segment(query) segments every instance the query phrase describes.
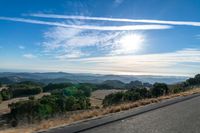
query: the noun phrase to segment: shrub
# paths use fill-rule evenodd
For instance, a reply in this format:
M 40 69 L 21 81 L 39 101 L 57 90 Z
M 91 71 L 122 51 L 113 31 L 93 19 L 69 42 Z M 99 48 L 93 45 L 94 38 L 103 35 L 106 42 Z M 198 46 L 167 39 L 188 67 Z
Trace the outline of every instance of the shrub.
M 41 98 L 36 100 L 36 99 L 29 98 L 32 100 L 22 101 L 18 101 L 20 102 L 10 104 L 9 106 L 11 110 L 10 115 L 12 120 L 16 120 L 17 122 L 20 120 L 28 120 L 28 122 L 32 122 L 35 120 L 40 120 L 42 119 L 51 117 L 57 114 L 62 113 L 68 111 L 70 111 L 82 109 L 86 109 L 90 108 L 90 103 L 88 98 L 84 97 L 80 98 L 76 98 L 72 96 L 68 97 L 60 95 L 61 96 L 55 95 L 47 95 L 49 96 L 44 96 Z
M 169 93 L 169 89 L 167 85 L 164 83 L 155 83 L 151 89 L 152 96 L 156 97 L 167 94 Z
M 2 101 L 3 100 L 8 100 L 12 98 L 12 92 L 11 91 L 7 89 L 3 89 L 1 92 Z
M 25 96 L 34 95 L 38 94 L 42 92 L 42 88 L 41 87 L 37 87 L 35 88 L 22 88 L 12 89 L 13 97 L 18 97 Z
M 13 97 L 17 97 L 26 96 L 38 94 L 42 92 L 42 86 L 41 84 L 29 81 L 24 81 L 26 82 L 22 82 L 14 84 L 9 86 L 9 90 L 12 92 L 13 96 Z
M 90 97 L 91 96 L 92 88 L 90 86 L 83 84 L 78 84 L 76 85 L 75 85 L 68 87 L 64 89 L 63 90 L 63 95 L 67 96 L 82 97 Z
M 47 85 L 48 86 L 43 87 L 43 91 L 46 92 L 50 92 L 54 90 L 58 90 L 63 89 L 67 87 L 74 85 L 70 83 L 65 83 L 53 84 L 51 83 Z
M 140 88 L 136 89 L 132 89 L 125 92 L 119 92 L 110 94 L 105 97 L 103 101 L 103 105 L 106 106 L 114 104 L 116 104 L 127 101 L 136 101 L 140 99 L 147 98 L 151 97 L 150 96 L 150 94 L 149 90 L 148 90 L 145 88 L 138 89 Z

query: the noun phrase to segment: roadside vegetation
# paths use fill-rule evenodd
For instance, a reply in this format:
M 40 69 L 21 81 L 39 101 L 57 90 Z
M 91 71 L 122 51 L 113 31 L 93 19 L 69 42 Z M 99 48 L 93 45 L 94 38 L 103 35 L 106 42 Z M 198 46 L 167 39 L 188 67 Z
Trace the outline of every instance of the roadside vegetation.
M 160 96 L 169 94 L 169 89 L 167 85 L 168 84 L 160 83 L 155 83 L 152 88 L 148 89 L 149 88 L 141 88 L 131 89 L 127 91 L 123 92 L 119 92 L 108 95 L 104 98 L 103 103 L 104 106 L 109 106 L 114 104 L 118 104 L 124 102 L 132 101 L 132 102 L 143 99 L 150 98 L 158 97 Z
M 152 87 L 150 88 L 142 88 L 130 89 L 124 92 L 119 92 L 107 95 L 103 101 L 103 105 L 105 106 L 109 106 L 115 104 L 132 101 L 132 102 L 143 99 L 152 98 L 156 98 L 161 96 L 183 92 L 200 85 L 200 73 L 193 78 L 190 78 L 185 81 L 186 82 L 179 83 L 172 85 L 168 85 L 164 83 L 154 83 Z

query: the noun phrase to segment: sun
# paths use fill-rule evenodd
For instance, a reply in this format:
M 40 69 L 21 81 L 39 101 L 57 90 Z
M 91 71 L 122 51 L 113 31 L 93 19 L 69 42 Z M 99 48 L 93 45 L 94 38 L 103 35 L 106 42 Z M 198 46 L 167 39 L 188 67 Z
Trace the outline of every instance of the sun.
M 118 47 L 116 51 L 119 54 L 129 54 L 138 52 L 142 47 L 143 44 L 145 40 L 144 36 L 140 34 L 132 33 L 128 33 L 130 34 L 126 34 L 120 37 L 118 41 Z

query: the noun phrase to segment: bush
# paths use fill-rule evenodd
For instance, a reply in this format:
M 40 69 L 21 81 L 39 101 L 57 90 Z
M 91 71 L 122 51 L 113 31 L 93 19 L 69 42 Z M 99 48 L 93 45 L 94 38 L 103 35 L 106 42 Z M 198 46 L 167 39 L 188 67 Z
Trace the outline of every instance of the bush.
M 12 92 L 9 92 L 11 91 L 7 89 L 3 89 L 1 92 L 2 101 L 3 100 L 8 100 L 12 98 Z
M 151 89 L 152 96 L 155 97 L 161 96 L 169 93 L 169 89 L 167 85 L 168 84 L 162 83 L 155 83 Z
M 51 117 L 57 114 L 64 113 L 62 112 L 77 110 L 82 109 L 86 109 L 90 108 L 90 103 L 88 98 L 83 98 L 85 97 L 80 98 L 76 98 L 72 96 L 68 97 L 64 96 L 52 95 L 47 95 L 49 96 L 44 96 L 40 99 L 33 99 L 25 101 L 18 101 L 20 102 L 10 104 L 9 106 L 11 110 L 10 115 L 12 120 L 16 120 L 17 122 L 20 120 L 28 120 L 28 122 L 32 122 L 35 120 L 40 120 L 42 119 Z
M 13 97 L 17 97 L 28 96 L 38 94 L 42 92 L 42 86 L 41 84 L 29 81 L 24 81 L 26 82 L 22 82 L 14 84 L 9 86 L 9 89 L 13 95 Z
M 64 88 L 72 86 L 74 84 L 69 83 L 65 83 L 53 84 L 51 83 L 49 84 L 43 88 L 43 91 L 46 92 L 50 92 L 54 90 L 57 90 L 64 89 Z
M 187 86 L 191 86 L 200 85 L 200 74 L 197 74 L 197 76 L 196 74 L 194 78 L 190 78 L 186 80 L 185 85 Z
M 41 87 L 37 87 L 35 88 L 22 88 L 12 89 L 13 97 L 18 97 L 25 96 L 34 95 L 38 94 L 42 92 L 42 88 Z
M 62 94 L 66 96 L 83 97 L 90 97 L 91 95 L 91 93 L 93 89 L 91 88 L 92 87 L 86 84 L 76 84 L 78 85 L 74 85 L 66 88 L 61 91 L 63 91 Z
M 148 90 L 145 88 L 138 89 L 140 88 L 136 89 L 132 89 L 125 92 L 119 92 L 110 94 L 105 97 L 103 101 L 103 105 L 106 106 L 110 105 L 115 104 L 121 103 L 127 101 L 137 101 L 137 100 L 151 97 L 149 90 Z
M 103 105 L 106 106 L 114 104 L 117 104 L 124 101 L 125 96 L 126 96 L 124 92 L 116 92 L 118 93 L 113 93 L 106 96 L 103 101 Z

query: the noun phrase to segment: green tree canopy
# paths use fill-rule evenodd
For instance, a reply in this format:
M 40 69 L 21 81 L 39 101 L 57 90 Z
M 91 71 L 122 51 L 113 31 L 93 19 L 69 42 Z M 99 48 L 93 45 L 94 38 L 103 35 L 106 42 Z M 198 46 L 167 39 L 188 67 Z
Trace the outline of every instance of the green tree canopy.
M 168 84 L 162 83 L 155 83 L 151 89 L 151 91 L 152 95 L 156 97 L 167 94 L 169 93 L 169 89 L 167 85 Z

